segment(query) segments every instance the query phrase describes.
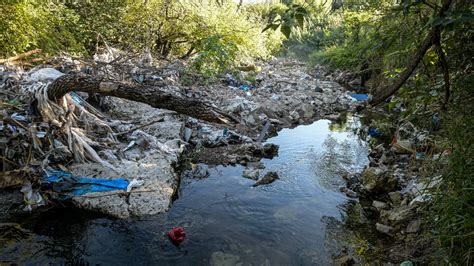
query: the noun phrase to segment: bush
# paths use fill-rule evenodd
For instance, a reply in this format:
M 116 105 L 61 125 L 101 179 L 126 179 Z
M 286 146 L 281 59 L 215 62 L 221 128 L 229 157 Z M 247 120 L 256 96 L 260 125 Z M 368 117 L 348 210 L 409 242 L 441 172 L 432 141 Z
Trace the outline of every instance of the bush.
M 0 39 L 0 56 L 5 57 L 37 48 L 41 48 L 45 53 L 54 53 L 60 50 L 64 50 L 72 52 L 84 52 L 84 47 L 80 38 L 80 31 L 77 27 L 79 17 L 71 10 L 67 9 L 64 5 L 51 3 L 43 4 L 36 3 L 29 1 L 21 1 L 21 2 L 10 4 L 3 4 L 0 8 Z

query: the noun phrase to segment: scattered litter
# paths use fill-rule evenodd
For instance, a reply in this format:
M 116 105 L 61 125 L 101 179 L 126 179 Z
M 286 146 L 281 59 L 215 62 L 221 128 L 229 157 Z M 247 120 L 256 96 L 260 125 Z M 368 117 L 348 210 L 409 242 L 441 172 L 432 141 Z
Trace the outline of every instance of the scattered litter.
M 251 88 L 247 85 L 243 85 L 239 86 L 239 89 L 243 91 L 249 91 L 250 89 Z
M 416 159 L 420 159 L 424 157 L 426 155 L 422 152 L 416 152 L 416 156 L 415 154 Z
M 42 196 L 37 191 L 33 191 L 31 183 L 28 182 L 28 183 L 23 186 L 21 190 L 21 191 L 24 195 L 24 201 L 26 206 L 23 211 L 27 211 L 31 212 L 34 209 L 38 207 L 46 205 L 45 204 L 45 202 Z
M 412 143 L 408 140 L 399 140 L 395 138 L 394 139 L 392 143 L 392 146 L 395 150 L 396 152 L 401 153 L 413 153 L 416 151 L 414 151 Z
M 367 101 L 369 99 L 369 95 L 367 94 L 360 94 L 352 93 L 354 94 L 349 94 L 351 97 L 358 101 Z
M 65 74 L 53 68 L 44 68 L 37 70 L 30 75 L 27 81 L 34 82 L 44 81 L 43 82 L 54 80 L 58 78 L 63 75 Z
M 44 185 L 52 190 L 52 192 L 60 195 L 58 198 L 62 200 L 71 198 L 76 196 L 80 196 L 88 193 L 99 192 L 105 192 L 117 190 L 121 190 L 128 191 L 130 182 L 128 180 L 121 178 L 114 179 L 92 178 L 87 178 L 73 175 L 69 173 L 61 171 L 56 171 L 54 172 L 48 172 L 43 178 Z M 140 181 L 135 181 L 132 187 L 135 187 Z
M 368 135 L 375 137 L 381 136 L 382 135 L 382 131 L 379 130 L 374 128 L 369 128 L 368 133 Z
M 128 185 L 126 191 L 130 193 L 133 188 L 137 188 L 143 185 L 144 183 L 144 181 L 143 180 L 139 180 L 134 178 Z
M 36 134 L 37 137 L 40 138 L 44 138 L 45 137 L 47 133 L 44 131 L 38 131 Z
M 8 124 L 7 127 L 11 132 L 16 133 L 18 131 L 16 126 Z
M 134 140 L 133 140 L 127 145 L 128 146 L 123 149 L 122 150 L 122 151 L 126 151 L 130 149 L 136 144 Z
M 19 113 L 13 113 L 11 116 L 12 119 L 19 121 L 24 121 L 28 120 L 26 118 L 26 116 L 18 114 Z
M 174 244 L 178 245 L 183 242 L 186 236 L 186 234 L 184 230 L 180 227 L 175 227 L 167 233 L 168 236 Z

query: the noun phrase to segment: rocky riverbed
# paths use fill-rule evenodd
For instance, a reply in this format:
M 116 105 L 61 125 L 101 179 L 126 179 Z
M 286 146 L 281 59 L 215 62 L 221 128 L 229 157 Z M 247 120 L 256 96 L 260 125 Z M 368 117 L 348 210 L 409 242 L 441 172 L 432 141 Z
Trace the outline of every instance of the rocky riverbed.
M 0 206 L 2 213 L 7 213 L 2 222 L 8 221 L 9 215 L 25 212 L 22 200 L 40 196 L 42 201 L 28 202 L 27 212 L 49 202 L 48 198 L 38 190 L 38 169 L 58 169 L 86 177 L 124 178 L 129 181 L 138 180 L 141 184 L 129 192 L 99 192 L 73 197 L 70 201 L 74 206 L 119 218 L 138 217 L 167 212 L 180 184 L 180 164 L 184 161 L 214 165 L 245 165 L 242 177 L 255 180 L 259 184 L 272 183 L 278 176 L 262 170 L 261 158 L 272 158 L 278 154 L 278 145 L 262 144 L 268 137 L 274 136 L 282 129 L 310 123 L 320 119 L 342 120 L 341 112 L 353 112 L 363 109 L 363 105 L 349 96 L 350 91 L 337 82 L 356 86 L 358 81 L 352 74 L 342 72 L 330 73 L 322 67 L 309 68 L 300 62 L 286 59 L 279 59 L 263 64 L 257 74 L 242 72 L 226 76 L 208 85 L 192 84 L 184 78 L 182 62 L 174 62 L 163 67 L 143 66 L 136 62 L 123 63 L 119 72 L 116 67 L 105 63 L 105 67 L 93 68 L 83 62 L 64 57 L 53 60 L 50 65 L 39 66 L 27 72 L 17 68 L 2 67 L 2 126 L 0 130 L 4 171 L 14 169 L 16 164 L 29 162 L 26 173 L 7 171 L 1 188 L 12 187 L 2 191 Z M 429 191 L 437 185 L 421 181 L 422 156 L 433 156 L 442 161 L 444 154 L 440 152 L 430 154 L 417 152 L 426 146 L 427 134 L 406 125 L 397 127 L 397 141 L 390 143 L 381 141 L 379 136 L 370 133 L 369 126 L 364 127 L 361 134 L 371 139 L 370 165 L 360 174 L 341 173 L 347 184 L 338 189 L 356 202 L 351 212 L 357 213 L 354 223 L 364 228 L 362 236 L 375 233 L 380 238 L 376 241 L 368 241 L 367 254 L 383 262 L 397 262 L 409 259 L 421 263 L 429 261 L 430 243 L 416 241 L 424 226 L 419 217 L 424 203 L 430 199 Z M 79 120 L 77 127 L 82 127 L 99 158 L 91 158 L 79 163 L 68 148 L 67 139 L 51 139 L 51 125 L 43 123 L 31 110 L 31 97 L 25 89 L 38 84 L 47 84 L 52 80 L 47 74 L 53 67 L 63 73 L 82 72 L 111 76 L 132 82 L 147 83 L 184 94 L 188 97 L 205 100 L 236 117 L 240 123 L 234 127 L 212 124 L 132 101 L 110 97 L 104 98 L 79 93 L 79 97 L 89 103 L 83 107 L 108 128 L 97 127 L 96 120 L 91 120 L 93 127 L 87 127 L 87 119 Z M 33 161 L 25 157 L 26 152 L 41 149 Z M 361 259 L 349 255 L 341 259 L 347 264 Z M 206 176 L 208 172 L 193 168 L 190 174 Z M 24 196 L 17 188 L 23 186 Z M 120 76 L 121 71 L 128 74 Z

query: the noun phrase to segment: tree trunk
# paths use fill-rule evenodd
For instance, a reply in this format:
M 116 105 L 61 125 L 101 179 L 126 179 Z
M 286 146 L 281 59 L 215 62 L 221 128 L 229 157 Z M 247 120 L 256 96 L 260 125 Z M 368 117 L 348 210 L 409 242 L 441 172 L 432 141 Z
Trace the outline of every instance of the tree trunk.
M 406 82 L 418 65 L 423 58 L 427 50 L 431 47 L 435 40 L 436 34 L 440 29 L 439 26 L 434 26 L 430 31 L 420 46 L 417 50 L 413 58 L 406 67 L 404 71 L 400 74 L 399 78 L 390 86 L 384 89 L 380 93 L 380 94 L 370 101 L 370 105 L 374 106 L 379 104 L 399 90 L 402 85 Z M 444 0 L 442 6 L 437 15 L 440 17 L 444 17 L 444 12 L 448 10 L 451 4 L 452 0 Z
M 51 100 L 55 101 L 69 92 L 74 91 L 80 91 L 90 93 L 98 93 L 105 96 L 113 96 L 139 102 L 145 103 L 153 107 L 171 110 L 199 119 L 219 123 L 234 124 L 238 123 L 237 119 L 217 108 L 201 100 L 190 98 L 180 94 L 174 94 L 165 91 L 158 87 L 130 83 L 107 81 L 89 75 L 81 74 L 75 74 L 71 75 L 63 75 L 50 84 L 48 88 L 48 96 Z

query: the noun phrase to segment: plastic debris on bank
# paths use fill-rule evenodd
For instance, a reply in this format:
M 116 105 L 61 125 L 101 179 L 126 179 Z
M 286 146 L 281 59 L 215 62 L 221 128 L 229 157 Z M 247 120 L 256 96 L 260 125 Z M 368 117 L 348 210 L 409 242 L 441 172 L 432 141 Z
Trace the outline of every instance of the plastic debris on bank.
M 369 95 L 367 94 L 360 94 L 352 93 L 354 94 L 349 94 L 351 97 L 358 101 L 367 101 L 369 99 Z
M 118 190 L 129 191 L 134 187 L 142 186 L 143 182 L 135 179 L 130 182 L 123 178 L 112 179 L 96 178 L 89 178 L 72 175 L 73 174 L 61 171 L 56 171 L 54 172 L 48 172 L 43 178 L 43 186 L 53 192 L 59 194 L 58 199 L 64 200 L 89 193 L 100 192 L 106 192 Z

